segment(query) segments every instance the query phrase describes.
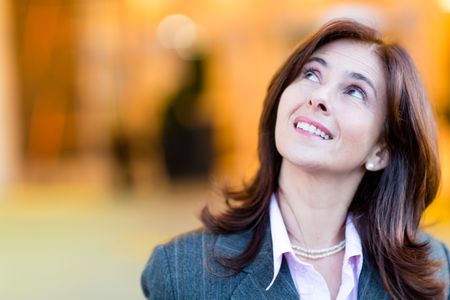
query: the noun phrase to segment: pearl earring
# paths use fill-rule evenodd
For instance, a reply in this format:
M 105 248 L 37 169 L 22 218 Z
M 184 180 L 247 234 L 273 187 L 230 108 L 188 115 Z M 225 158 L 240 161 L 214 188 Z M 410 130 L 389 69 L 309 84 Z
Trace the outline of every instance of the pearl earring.
M 375 166 L 374 165 L 373 163 L 367 162 L 365 166 L 367 170 L 373 170 Z

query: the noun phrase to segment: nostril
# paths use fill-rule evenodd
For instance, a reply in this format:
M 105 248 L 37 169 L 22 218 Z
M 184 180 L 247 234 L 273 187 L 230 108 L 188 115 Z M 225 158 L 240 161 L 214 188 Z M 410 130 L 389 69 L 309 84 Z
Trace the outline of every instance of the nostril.
M 319 105 L 318 103 L 318 106 L 321 110 L 326 112 L 327 110 L 326 106 L 324 104 L 320 103 Z

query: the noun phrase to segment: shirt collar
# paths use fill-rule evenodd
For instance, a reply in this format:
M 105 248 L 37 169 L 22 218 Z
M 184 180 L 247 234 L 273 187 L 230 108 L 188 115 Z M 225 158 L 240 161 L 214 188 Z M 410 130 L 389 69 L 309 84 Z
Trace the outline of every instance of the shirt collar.
M 361 240 L 359 235 L 353 223 L 351 213 L 347 217 L 345 231 L 346 244 L 344 258 L 344 262 L 349 262 L 353 265 L 351 266 L 356 269 L 358 279 L 362 269 L 363 260 L 363 256 Z
M 269 290 L 276 278 L 280 270 L 283 256 L 284 253 L 292 252 L 292 248 L 282 216 L 274 193 L 271 197 L 270 210 L 270 215 L 269 213 L 272 240 L 273 252 L 273 264 L 274 262 L 273 276 L 272 280 L 266 290 Z
M 280 270 L 284 253 L 289 253 L 294 257 L 295 257 L 286 228 L 275 194 L 272 194 L 270 202 L 270 211 L 269 213 L 273 251 L 273 276 L 272 280 L 265 290 L 269 290 L 273 284 Z M 362 247 L 359 235 L 352 221 L 351 215 L 349 214 L 346 220 L 345 234 L 346 240 L 346 245 L 344 257 L 344 263 L 350 263 L 356 270 L 358 277 L 361 272 L 363 260 Z

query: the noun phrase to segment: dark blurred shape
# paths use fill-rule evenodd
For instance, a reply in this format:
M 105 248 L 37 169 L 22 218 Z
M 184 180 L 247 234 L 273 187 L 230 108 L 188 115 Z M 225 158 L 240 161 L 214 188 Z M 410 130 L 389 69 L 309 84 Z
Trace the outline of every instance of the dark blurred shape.
M 213 131 L 211 123 L 202 121 L 202 113 L 200 105 L 200 98 L 204 90 L 205 80 L 205 71 L 206 57 L 201 54 L 197 54 L 193 59 L 186 62 L 187 66 L 187 70 L 186 75 L 181 83 L 179 88 L 169 99 L 164 114 L 162 134 L 162 143 L 166 167 L 168 174 L 171 179 L 180 179 L 194 177 L 208 177 L 211 171 L 213 162 Z
M 124 128 L 124 125 L 120 124 L 113 129 L 112 136 L 112 156 L 113 156 L 116 169 L 115 173 L 117 182 L 121 188 L 127 189 L 132 188 L 133 184 L 132 163 L 132 143 L 131 139 Z
M 443 114 L 447 123 L 450 124 L 450 101 L 446 101 L 443 112 Z

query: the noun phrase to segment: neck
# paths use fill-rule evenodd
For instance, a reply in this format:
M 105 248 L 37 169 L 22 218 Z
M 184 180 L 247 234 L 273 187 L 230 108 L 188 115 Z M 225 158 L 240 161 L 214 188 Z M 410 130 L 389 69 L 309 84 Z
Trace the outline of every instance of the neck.
M 277 195 L 282 215 L 292 243 L 308 248 L 315 249 L 324 248 L 338 243 L 344 239 L 345 233 L 345 222 L 349 207 L 363 174 L 333 174 L 322 172 L 314 172 L 302 170 L 286 161 L 283 161 L 280 172 L 279 181 L 279 189 Z

